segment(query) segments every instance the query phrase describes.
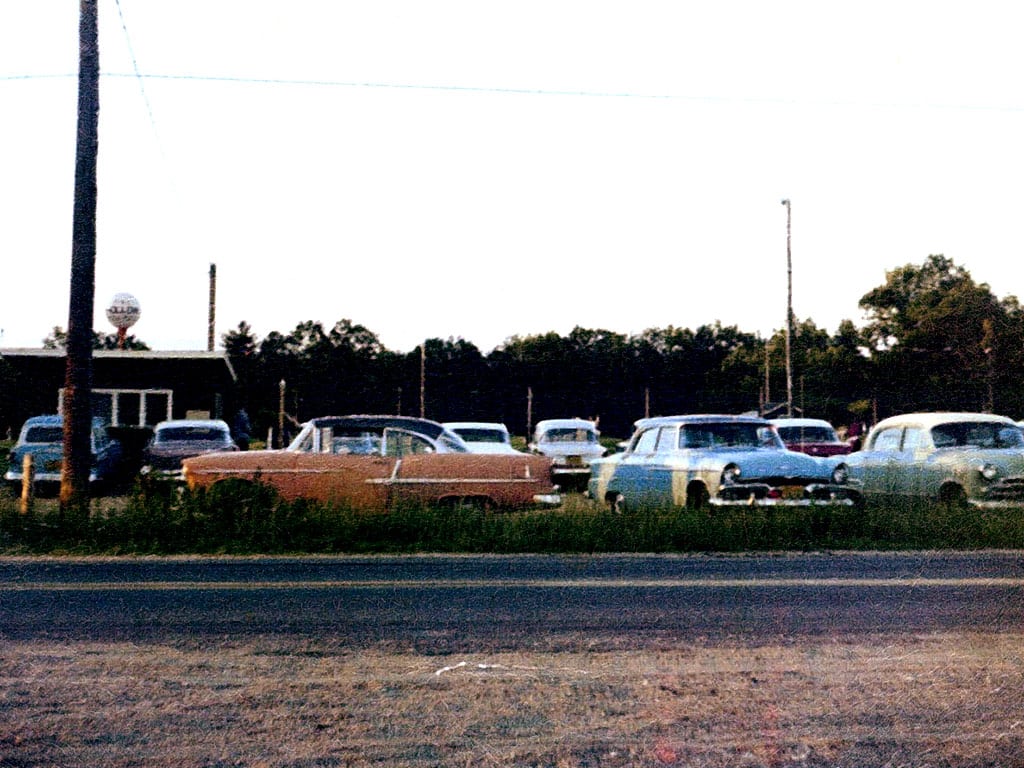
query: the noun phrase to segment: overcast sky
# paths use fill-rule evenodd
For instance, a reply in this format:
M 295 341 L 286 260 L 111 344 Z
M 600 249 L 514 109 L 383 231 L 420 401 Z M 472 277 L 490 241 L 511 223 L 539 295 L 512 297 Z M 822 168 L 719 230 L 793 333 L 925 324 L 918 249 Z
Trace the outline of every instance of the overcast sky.
M 629 334 L 670 326 L 693 328 L 717 322 L 767 336 L 784 326 L 786 306 L 786 211 L 781 199 L 792 200 L 793 313 L 833 333 L 842 319 L 864 323 L 857 301 L 897 267 L 943 253 L 1000 297 L 1024 294 L 1024 87 L 1023 11 L 1006 2 L 572 2 L 229 0 L 99 0 L 101 69 L 96 331 L 113 332 L 103 310 L 118 291 L 136 295 L 143 314 L 131 332 L 155 349 L 206 349 L 209 266 L 217 264 L 217 338 L 246 320 L 260 338 L 310 319 L 330 327 L 343 317 L 366 326 L 394 351 L 410 351 L 426 338 L 464 338 L 487 353 L 511 336 L 599 328 Z M 1 347 L 38 346 L 54 326 L 67 327 L 75 157 L 79 3 L 69 0 L 0 0 L 0 161 Z

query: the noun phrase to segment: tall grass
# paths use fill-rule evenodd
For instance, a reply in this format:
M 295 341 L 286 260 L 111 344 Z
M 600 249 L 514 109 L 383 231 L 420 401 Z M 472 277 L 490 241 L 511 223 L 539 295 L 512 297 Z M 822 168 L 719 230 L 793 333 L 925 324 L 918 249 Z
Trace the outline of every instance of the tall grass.
M 140 488 L 121 498 L 95 500 L 89 520 L 69 521 L 61 517 L 55 500 L 39 500 L 32 515 L 20 515 L 15 498 L 0 500 L 0 551 L 11 553 L 176 554 L 193 553 L 243 554 L 468 552 L 477 553 L 716 552 L 846 549 L 853 550 L 1024 548 L 1024 511 L 959 509 L 938 505 L 843 507 L 743 507 L 696 512 L 668 509 L 650 509 L 618 514 L 580 496 L 571 495 L 560 508 L 499 513 L 460 508 L 401 507 L 386 513 L 369 513 L 309 502 L 283 502 L 266 488 L 226 490 L 215 494 Z

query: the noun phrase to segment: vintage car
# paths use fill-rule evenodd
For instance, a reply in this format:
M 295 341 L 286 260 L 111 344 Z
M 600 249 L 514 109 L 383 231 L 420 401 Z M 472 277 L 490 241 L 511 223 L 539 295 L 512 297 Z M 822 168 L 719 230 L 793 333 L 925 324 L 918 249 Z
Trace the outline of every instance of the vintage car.
M 812 418 L 794 418 L 771 419 L 771 421 L 788 449 L 816 456 L 829 456 L 852 453 L 852 444 L 841 439 L 832 424 L 825 420 Z
M 236 451 L 238 447 L 232 438 L 230 428 L 225 421 L 217 419 L 182 419 L 159 422 L 154 428 L 153 434 L 143 451 L 143 463 L 140 473 L 142 477 L 151 480 L 163 480 L 182 481 L 182 461 L 189 457 L 217 451 Z
M 460 506 L 495 509 L 561 504 L 561 499 L 553 484 L 551 459 L 525 454 L 511 455 L 470 453 L 462 439 L 435 421 L 412 417 L 362 415 L 317 418 L 305 423 L 288 448 L 277 450 L 213 453 L 186 459 L 183 463 L 185 480 L 191 489 L 208 489 L 228 481 L 271 485 L 285 500 L 306 499 L 333 503 L 368 511 L 385 511 L 401 504 Z
M 461 437 L 471 453 L 495 454 L 508 454 L 515 455 L 523 453 L 512 447 L 510 434 L 506 426 L 501 423 L 485 422 L 445 422 L 443 426 Z
M 554 462 L 553 470 L 556 483 L 564 490 L 585 491 L 590 475 L 590 461 L 605 455 L 606 450 L 599 440 L 599 434 L 596 423 L 588 420 L 574 418 L 542 420 L 536 424 L 532 440 L 528 447 L 531 452 L 552 458 Z
M 862 450 L 845 457 L 849 467 L 851 482 L 863 493 L 865 500 L 928 500 L 958 507 L 1024 507 L 1024 432 L 1011 418 L 981 413 L 934 412 L 930 413 L 910 413 L 883 419 L 870 430 Z
M 9 455 L 5 480 L 14 492 L 19 492 L 22 485 L 25 455 L 31 454 L 33 459 L 34 490 L 43 493 L 55 493 L 60 487 L 63 462 L 63 418 L 59 415 L 43 415 L 28 418 L 20 430 L 19 436 Z M 106 426 L 102 419 L 97 417 L 92 419 L 90 440 L 92 456 L 89 479 L 90 488 L 96 491 L 110 488 L 123 480 L 123 449 L 119 441 L 110 437 Z
M 770 422 L 759 417 L 726 415 L 683 415 L 640 419 L 626 451 L 592 461 L 588 495 L 618 511 L 652 508 L 685 508 L 693 510 L 732 505 L 855 505 L 860 500 L 847 483 L 847 469 L 838 457 L 815 457 L 786 449 Z

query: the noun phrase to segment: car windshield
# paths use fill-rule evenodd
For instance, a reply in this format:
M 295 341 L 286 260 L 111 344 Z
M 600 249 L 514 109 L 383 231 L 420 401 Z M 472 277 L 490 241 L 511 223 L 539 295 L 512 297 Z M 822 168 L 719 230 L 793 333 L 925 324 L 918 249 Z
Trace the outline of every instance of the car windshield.
M 545 431 L 541 438 L 541 442 L 562 443 L 596 443 L 598 440 L 596 433 L 591 430 L 583 428 L 553 428 Z
M 464 440 L 468 442 L 481 443 L 506 443 L 505 433 L 498 429 L 478 428 L 461 428 L 455 431 Z
M 161 443 L 170 442 L 226 442 L 226 434 L 221 430 L 213 427 L 193 426 L 177 427 L 158 430 L 155 436 L 156 441 Z
M 1019 447 L 1024 445 L 1024 435 L 1019 428 L 1002 423 L 984 422 L 958 422 L 939 425 L 931 430 L 934 445 L 938 448 L 967 446 L 989 448 Z
M 685 424 L 680 431 L 679 443 L 681 448 L 701 449 L 731 447 L 780 447 L 779 439 L 774 431 L 764 425 L 741 423 L 712 423 L 708 424 Z
M 63 440 L 63 427 L 59 425 L 54 426 L 31 426 L 26 432 L 25 443 L 61 443 Z
M 787 442 L 839 442 L 835 431 L 827 427 L 813 426 L 802 427 L 792 426 L 778 428 L 779 433 L 783 440 Z

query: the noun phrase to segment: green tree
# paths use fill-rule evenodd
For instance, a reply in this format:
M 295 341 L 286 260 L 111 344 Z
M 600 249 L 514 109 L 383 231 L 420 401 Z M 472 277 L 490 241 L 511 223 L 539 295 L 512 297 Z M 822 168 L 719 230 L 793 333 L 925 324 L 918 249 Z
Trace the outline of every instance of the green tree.
M 967 271 L 942 255 L 931 255 L 922 266 L 907 265 L 887 273 L 886 283 L 864 295 L 859 305 L 868 312 L 870 321 L 864 330 L 872 357 L 875 382 L 880 407 L 885 414 L 911 410 L 999 410 L 1001 403 L 995 401 L 995 375 L 1002 361 L 1012 358 L 1003 341 L 1010 333 L 1015 322 L 1008 313 L 1017 301 L 999 302 L 987 284 L 976 284 Z
M 42 342 L 43 349 L 56 349 L 67 350 L 68 333 L 60 326 L 55 326 L 50 334 Z M 115 350 L 121 348 L 117 334 L 108 334 L 104 335 L 96 331 L 92 331 L 92 350 Z M 132 335 L 126 335 L 124 349 L 129 350 L 141 351 L 150 350 L 149 346 Z

